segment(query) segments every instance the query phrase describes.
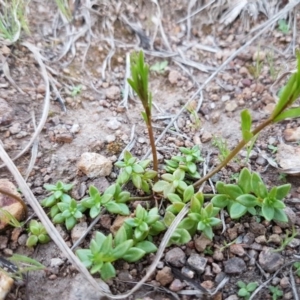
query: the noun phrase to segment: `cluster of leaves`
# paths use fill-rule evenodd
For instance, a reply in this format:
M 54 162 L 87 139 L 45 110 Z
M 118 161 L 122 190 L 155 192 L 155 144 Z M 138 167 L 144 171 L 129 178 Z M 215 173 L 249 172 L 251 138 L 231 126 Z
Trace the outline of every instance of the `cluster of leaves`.
M 37 245 L 39 243 L 44 244 L 49 242 L 50 240 L 50 238 L 45 228 L 42 223 L 35 220 L 31 220 L 29 226 L 28 230 L 29 232 L 29 236 L 26 242 L 26 246 L 29 247 L 33 247 Z
M 172 174 L 173 173 L 179 168 L 185 171 L 187 176 L 193 179 L 197 179 L 200 178 L 200 174 L 197 170 L 197 163 L 202 162 L 203 160 L 200 149 L 198 145 L 193 146 L 195 147 L 190 148 L 180 147 L 179 149 L 181 153 L 181 155 L 174 156 L 169 160 L 165 160 L 166 165 L 165 168 L 166 171 Z
M 149 165 L 151 161 L 149 160 L 144 160 L 139 162 L 135 156 L 134 158 L 129 151 L 125 151 L 124 156 L 124 161 L 120 161 L 115 163 L 115 167 L 116 166 L 122 169 L 121 170 L 117 180 L 120 185 L 125 184 L 131 181 L 137 189 L 142 190 L 147 193 L 151 192 L 150 191 L 150 185 L 151 181 L 157 174 L 157 172 L 153 170 L 145 170 Z
M 259 214 L 269 221 L 274 220 L 284 222 L 288 221 L 287 217 L 284 211 L 285 205 L 282 201 L 290 191 L 291 185 L 287 184 L 276 187 L 274 187 L 269 191 L 258 173 L 253 172 L 252 174 L 246 167 L 240 173 L 237 184 L 226 184 L 222 182 L 217 182 L 216 187 L 218 194 L 212 198 L 211 202 L 217 207 L 222 208 L 226 207 L 232 219 L 236 219 L 239 218 L 248 212 L 253 215 Z
M 258 284 L 255 282 L 251 282 L 247 284 L 242 281 L 238 281 L 237 284 L 238 287 L 240 288 L 238 292 L 238 296 L 242 297 L 247 300 L 248 299 L 250 298 L 252 292 L 257 288 Z
M 114 239 L 110 233 L 107 237 L 100 232 L 96 232 L 95 237 L 96 238 L 91 241 L 89 249 L 80 249 L 76 251 L 77 255 L 87 268 L 91 268 L 90 272 L 93 274 L 99 272 L 102 279 L 106 280 L 115 276 L 115 270 L 112 263 L 119 259 L 123 259 L 129 262 L 134 262 L 140 260 L 145 254 L 156 252 L 157 248 L 154 243 L 151 242 L 153 236 L 157 235 L 166 228 L 163 222 L 159 220 L 161 218 L 156 207 L 148 211 L 140 205 L 138 205 L 135 212 L 135 217 L 126 219 L 124 223 L 117 232 Z
M 275 286 L 270 286 L 269 289 L 272 295 L 272 300 L 276 300 L 279 299 L 283 296 L 283 292 L 279 287 Z

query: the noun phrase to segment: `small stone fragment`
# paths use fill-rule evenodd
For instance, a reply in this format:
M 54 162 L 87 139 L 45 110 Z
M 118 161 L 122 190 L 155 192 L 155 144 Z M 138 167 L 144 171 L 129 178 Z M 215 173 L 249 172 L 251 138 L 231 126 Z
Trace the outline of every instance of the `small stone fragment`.
M 212 268 L 213 266 L 212 271 L 216 274 L 218 274 L 222 271 L 219 265 L 215 263 L 212 263 Z
M 194 278 L 195 274 L 196 273 L 187 267 L 183 267 L 181 271 L 183 275 L 188 277 L 189 278 Z
M 245 251 L 242 245 L 240 244 L 233 244 L 231 245 L 230 246 L 230 252 L 239 256 L 243 256 L 245 253 Z
M 238 106 L 235 100 L 231 100 L 233 101 L 228 101 L 225 106 L 225 111 L 230 112 L 231 112 L 235 111 Z
M 177 292 L 181 290 L 185 287 L 185 284 L 178 279 L 174 279 L 171 284 L 170 283 L 169 289 L 174 292 Z
M 178 247 L 172 249 L 166 253 L 165 258 L 166 262 L 167 262 L 176 267 L 183 267 L 186 261 L 186 256 L 184 252 L 179 248 Z
M 118 215 L 114 221 L 112 226 L 111 226 L 110 230 L 115 236 L 115 234 L 120 228 L 123 225 L 124 221 L 129 217 L 125 216 Z
M 214 260 L 218 261 L 222 261 L 224 260 L 224 256 L 223 252 L 218 249 L 217 248 L 214 252 L 213 257 Z
M 116 130 L 120 128 L 122 124 L 114 118 L 112 119 L 107 123 L 107 127 L 112 130 Z
M 9 105 L 7 101 L 1 98 L 0 99 L 0 125 L 8 125 L 12 122 L 13 118 L 13 110 L 11 106 Z
M 15 134 L 19 133 L 22 129 L 21 124 L 19 123 L 13 123 L 13 124 L 10 128 L 9 126 L 9 130 L 11 134 Z
M 116 100 L 120 98 L 121 92 L 119 87 L 115 86 L 112 86 L 107 89 L 106 89 L 105 93 L 107 98 L 112 100 Z
M 10 291 L 13 285 L 14 281 L 14 280 L 5 273 L 2 271 L 0 271 L 0 299 L 3 300 L 5 299 L 7 295 Z
M 270 235 L 270 236 L 268 240 L 268 243 L 273 243 L 277 245 L 280 245 L 282 241 L 281 237 L 277 234 L 274 234 Z
M 267 248 L 262 251 L 261 252 L 259 256 L 259 262 L 261 266 L 265 271 L 269 273 L 273 273 L 277 270 L 283 265 L 284 261 L 283 256 L 278 253 L 276 253 L 272 251 L 274 249 L 270 248 Z
M 280 285 L 282 289 L 285 289 L 289 287 L 290 285 L 289 278 L 285 276 L 286 277 L 283 277 L 280 281 Z
M 204 251 L 207 247 L 209 245 L 213 242 L 209 239 L 203 234 L 201 234 L 201 236 L 196 238 L 194 241 L 196 250 L 199 252 L 204 252 Z
M 214 111 L 211 115 L 211 120 L 213 124 L 214 122 L 214 124 L 218 122 L 220 118 L 221 113 L 219 112 L 221 111 Z
M 256 235 L 265 235 L 266 231 L 266 227 L 263 224 L 259 223 L 253 222 L 251 223 L 250 224 L 250 231 Z
M 176 70 L 171 70 L 169 73 L 168 78 L 169 82 L 174 85 L 178 83 L 181 79 L 182 77 L 180 73 Z
M 82 154 L 80 160 L 77 165 L 78 169 L 91 178 L 99 176 L 99 177 L 103 176 L 107 176 L 111 173 L 112 167 L 112 163 L 110 160 L 103 156 L 97 153 L 87 152 Z
M 72 133 L 68 132 L 61 132 L 63 133 L 59 133 L 55 135 L 55 141 L 59 143 L 71 143 L 73 141 L 73 137 Z
M 243 273 L 246 269 L 246 265 L 244 261 L 240 258 L 234 257 L 228 260 L 229 261 L 224 262 L 225 268 L 225 273 L 234 275 L 235 274 L 239 274 Z
M 50 261 L 50 267 L 55 268 L 57 268 L 63 265 L 64 263 L 64 261 L 60 258 L 52 258 Z
M 239 300 L 239 297 L 236 295 L 232 295 L 228 297 L 224 300 Z
M 254 62 L 259 61 L 264 61 L 266 57 L 266 53 L 264 51 L 258 50 L 259 51 L 255 51 L 253 54 L 252 59 Z
M 21 221 L 23 217 L 24 217 L 26 213 L 23 206 L 20 202 L 13 198 L 6 195 L 0 193 L 0 206 L 2 209 L 7 211 L 12 215 L 19 221 Z M 0 179 L 0 189 L 9 193 L 13 195 L 17 198 L 22 202 L 23 202 L 17 190 L 17 189 L 14 184 L 7 179 Z M 7 225 L 8 225 L 9 221 L 1 211 L 0 214 L 0 230 L 4 229 Z
M 0 239 L 0 248 L 1 250 L 6 248 L 8 243 L 8 237 L 6 236 L 2 236 L 1 234 Z
M 300 244 L 300 239 L 294 238 L 288 245 L 289 247 L 294 248 L 298 247 Z
M 300 140 L 300 127 L 296 127 L 298 128 L 289 128 L 285 129 L 283 133 L 284 135 L 284 139 L 288 142 L 295 142 Z
M 210 132 L 206 131 L 204 131 L 201 137 L 201 142 L 204 143 L 209 142 L 212 138 L 212 134 Z
M 80 127 L 79 124 L 73 124 L 70 130 L 71 133 L 78 133 L 80 131 Z
M 200 274 L 202 274 L 204 271 L 207 263 L 207 259 L 206 258 L 199 255 L 200 254 L 192 253 L 188 259 L 187 262 L 191 268 L 192 268 Z
M 88 227 L 86 222 L 81 222 L 83 223 L 79 223 L 75 225 L 71 232 L 71 237 L 73 244 L 86 232 L 87 228 Z
M 300 148 L 299 146 L 293 147 L 295 146 L 287 145 L 282 143 L 278 145 L 276 156 L 276 160 L 280 167 L 284 169 L 294 169 L 292 168 L 299 169 L 300 167 Z
M 163 286 L 165 286 L 173 281 L 173 277 L 174 278 L 170 267 L 164 267 L 162 270 L 158 271 L 155 279 Z

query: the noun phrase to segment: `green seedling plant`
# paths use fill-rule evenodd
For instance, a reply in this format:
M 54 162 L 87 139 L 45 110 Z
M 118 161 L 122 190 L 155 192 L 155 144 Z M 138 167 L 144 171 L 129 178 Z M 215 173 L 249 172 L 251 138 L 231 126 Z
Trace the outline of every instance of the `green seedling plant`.
M 64 0 L 55 0 L 57 6 L 62 15 L 68 20 L 66 21 L 71 21 L 72 17 L 72 14 L 69 6 L 68 1 Z
M 147 126 L 148 134 L 152 151 L 153 163 L 153 170 L 157 172 L 158 170 L 158 164 L 156 147 L 155 142 L 152 125 L 152 94 L 149 90 L 148 85 L 149 69 L 149 65 L 145 64 L 143 51 L 140 51 L 139 54 L 135 53 L 131 54 L 131 76 L 133 77 L 128 79 L 128 82 L 133 90 L 135 91 L 143 105 L 144 111 L 142 112 L 142 116 Z M 157 176 L 155 176 L 154 179 L 155 183 L 157 180 Z
M 71 91 L 71 96 L 74 98 L 79 95 L 82 91 L 82 85 L 76 85 L 78 86 L 74 86 Z
M 296 262 L 293 264 L 293 268 L 295 269 L 295 273 L 299 278 L 300 276 L 300 262 Z
M 130 196 L 128 192 L 122 192 L 118 184 L 111 185 L 101 196 L 99 190 L 95 186 L 91 185 L 89 188 L 89 193 L 90 197 L 86 198 L 81 201 L 82 206 L 89 209 L 90 218 L 94 218 L 98 216 L 103 208 L 105 208 L 111 213 L 123 215 L 129 215 L 129 208 L 124 202 L 128 201 Z M 115 201 L 114 197 L 119 201 L 119 202 Z
M 137 189 L 142 190 L 147 193 L 151 192 L 150 191 L 150 186 L 151 180 L 156 178 L 157 172 L 153 170 L 145 170 L 149 165 L 151 161 L 149 160 L 137 161 L 137 158 L 133 157 L 129 151 L 125 151 L 124 156 L 124 161 L 119 161 L 115 163 L 115 167 L 116 166 L 122 169 L 117 179 L 117 181 L 120 185 L 125 184 L 131 180 L 134 185 Z
M 183 147 L 180 147 L 179 150 L 181 153 L 180 155 L 174 156 L 169 160 L 165 160 L 165 165 L 166 163 L 165 170 L 169 173 L 174 173 L 175 170 L 179 168 L 185 171 L 187 176 L 193 179 L 197 179 L 200 178 L 200 174 L 197 170 L 197 163 L 203 162 L 204 160 L 201 156 L 201 152 L 199 147 L 200 146 L 196 145 L 191 148 L 191 149 Z
M 29 226 L 28 230 L 29 232 L 29 236 L 26 242 L 26 246 L 29 247 L 33 247 L 37 245 L 38 243 L 45 244 L 49 242 L 50 240 L 50 238 L 43 224 L 35 220 L 31 220 Z
M 83 218 L 83 213 L 86 209 L 82 204 L 71 198 L 66 198 L 68 199 L 63 199 L 61 202 L 57 203 L 57 208 L 58 206 L 59 211 L 52 219 L 53 223 L 58 224 L 64 223 L 68 231 L 69 230 L 70 230 L 75 226 L 79 219 Z
M 42 200 L 41 204 L 43 207 L 50 208 L 50 215 L 52 219 L 53 217 L 59 213 L 59 209 L 57 205 L 58 202 L 65 201 L 69 201 L 71 198 L 68 193 L 69 193 L 73 186 L 73 184 L 64 184 L 63 182 L 59 181 L 54 185 L 52 184 L 45 184 L 44 187 L 46 190 L 50 192 L 50 195 L 46 198 Z
M 0 208 L 0 216 L 2 221 L 9 224 L 11 226 L 15 228 L 22 228 L 24 224 L 24 222 L 19 222 L 16 218 L 15 216 L 14 216 L 8 211 L 4 209 Z
M 283 295 L 283 292 L 279 287 L 275 286 L 270 286 L 269 289 L 272 295 L 272 300 L 276 300 L 280 299 Z
M 278 179 L 282 181 L 283 182 L 287 182 L 287 174 L 285 173 L 280 173 L 278 177 Z
M 157 62 L 153 65 L 150 68 L 150 70 L 159 73 L 157 74 L 162 74 L 164 73 L 166 68 L 168 65 L 168 61 L 164 60 L 166 61 Z
M 229 151 L 228 145 L 226 140 L 216 136 L 213 136 L 212 145 L 216 147 L 219 151 L 219 153 L 218 157 L 220 162 L 224 161 L 229 154 L 230 154 L 230 149 Z
M 200 120 L 197 112 L 192 105 L 187 105 L 186 108 L 186 110 L 190 113 L 190 117 L 193 123 L 194 123 L 193 127 L 196 129 L 200 129 L 201 125 L 201 121 Z
M 279 148 L 273 145 L 269 144 L 268 147 L 269 150 L 271 150 L 271 153 L 274 154 L 277 152 L 278 149 Z
M 278 21 L 278 28 L 282 33 L 287 34 L 288 34 L 289 30 L 289 26 L 286 21 L 287 20 L 281 19 L 279 20 Z
M 280 247 L 272 251 L 275 252 L 280 252 L 284 250 L 292 241 L 297 235 L 298 234 L 294 226 L 292 228 L 292 232 L 291 232 L 288 230 L 286 230 L 286 234 L 284 238 L 281 243 Z
M 238 281 L 237 284 L 237 285 L 239 288 L 238 292 L 238 296 L 239 296 L 247 300 L 248 299 L 250 298 L 252 292 L 257 288 L 258 284 L 255 282 L 251 282 L 247 284 L 242 281 Z

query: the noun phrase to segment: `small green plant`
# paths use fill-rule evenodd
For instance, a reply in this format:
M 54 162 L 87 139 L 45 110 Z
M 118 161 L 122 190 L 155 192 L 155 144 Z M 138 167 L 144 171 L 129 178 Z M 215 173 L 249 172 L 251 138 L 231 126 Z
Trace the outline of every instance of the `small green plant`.
M 300 262 L 295 262 L 293 265 L 293 266 L 295 270 L 296 275 L 299 277 L 300 277 Z
M 133 238 L 135 242 L 139 242 L 144 240 L 149 236 L 154 236 L 165 230 L 166 228 L 163 222 L 158 219 L 160 219 L 160 215 L 158 213 L 158 208 L 154 207 L 148 212 L 140 205 L 138 205 L 136 209 L 135 216 L 135 218 L 130 218 L 125 220 L 125 223 L 134 229 L 133 234 Z
M 212 145 L 216 147 L 219 151 L 219 153 L 218 157 L 220 162 L 224 161 L 229 154 L 230 152 L 230 148 L 229 150 L 227 142 L 226 140 L 216 136 L 213 136 Z
M 267 59 L 267 63 L 268 61 L 270 75 L 272 79 L 272 80 L 276 80 L 277 76 L 278 76 L 279 70 L 277 70 L 275 66 L 274 53 L 273 51 L 269 52 L 268 52 L 266 57 Z
M 35 220 L 31 220 L 29 226 L 28 230 L 29 232 L 29 236 L 26 242 L 26 246 L 29 247 L 33 247 L 37 245 L 39 243 L 44 244 L 49 242 L 50 240 L 50 238 L 43 224 Z
M 59 210 L 57 203 L 61 201 L 69 201 L 71 198 L 68 193 L 69 193 L 73 186 L 73 184 L 64 184 L 63 182 L 59 181 L 55 185 L 49 184 L 45 184 L 44 187 L 46 190 L 50 192 L 50 195 L 46 198 L 42 200 L 41 204 L 42 206 L 47 208 L 51 208 L 50 212 L 50 216 L 54 219 L 54 216 L 58 214 Z
M 282 181 L 283 182 L 287 182 L 287 174 L 285 173 L 280 173 L 278 177 L 278 179 Z
M 200 162 L 203 162 L 204 160 L 201 156 L 201 152 L 199 147 L 200 146 L 196 145 L 191 148 L 191 149 L 183 147 L 180 147 L 179 150 L 181 153 L 181 155 L 174 156 L 169 160 L 165 160 L 166 166 L 165 165 L 165 170 L 170 173 L 174 173 L 176 169 L 180 168 L 181 169 L 185 171 L 187 176 L 193 179 L 197 179 L 200 178 L 200 174 L 197 170 L 197 166 L 196 164 Z
M 66 229 L 70 230 L 74 227 L 79 219 L 83 217 L 83 213 L 86 209 L 82 204 L 71 198 L 66 198 L 68 199 L 63 199 L 62 201 L 57 203 L 58 210 L 57 214 L 53 217 L 52 221 L 56 224 L 65 223 Z
M 287 20 L 281 19 L 279 20 L 278 21 L 278 28 L 282 33 L 287 34 L 288 34 L 289 30 L 289 26 L 286 21 Z
M 3 222 L 7 223 L 13 227 L 18 228 L 22 228 L 24 224 L 24 222 L 19 222 L 16 218 L 15 216 L 14 216 L 8 211 L 4 209 L 0 208 L 0 216 L 2 221 L 3 219 Z
M 126 183 L 131 180 L 134 185 L 137 189 L 143 190 L 144 192 L 149 193 L 150 189 L 149 184 L 153 178 L 154 179 L 157 175 L 157 172 L 152 170 L 145 170 L 149 165 L 151 161 L 149 160 L 145 160 L 138 162 L 137 158 L 133 157 L 129 151 L 125 151 L 124 156 L 124 161 L 119 161 L 115 163 L 115 167 L 116 166 L 122 169 L 116 181 L 121 185 Z
M 185 107 L 188 112 L 189 112 L 191 116 L 190 117 L 193 123 L 194 123 L 193 127 L 196 129 L 200 129 L 201 126 L 201 122 L 198 115 L 197 111 L 195 109 L 194 105 L 190 104 L 189 104 Z
M 280 288 L 276 286 L 274 287 L 275 286 L 270 286 L 269 289 L 272 295 L 272 300 L 277 300 L 279 299 L 283 296 L 283 292 Z
M 68 1 L 64 0 L 55 0 L 56 3 L 59 10 L 62 14 L 67 20 L 67 21 L 71 21 L 72 17 L 72 14 L 69 6 Z
M 268 149 L 271 150 L 271 153 L 274 154 L 277 152 L 278 148 L 278 147 L 275 146 L 270 144 L 269 146 L 268 144 Z
M 212 246 L 208 246 L 208 248 L 207 246 L 203 253 L 206 255 L 211 256 L 212 256 L 214 252 L 211 247 Z
M 237 285 L 239 288 L 238 292 L 238 296 L 242 297 L 247 300 L 248 299 L 250 298 L 252 292 L 257 288 L 258 284 L 255 282 L 251 282 L 247 284 L 242 281 L 238 281 L 237 284 Z
M 72 89 L 71 94 L 72 97 L 76 97 L 77 96 L 81 93 L 82 89 L 82 85 L 76 85 L 78 86 L 74 86 Z
M 272 251 L 275 252 L 280 252 L 284 250 L 288 245 L 297 235 L 298 234 L 297 231 L 293 225 L 292 230 L 292 232 L 291 232 L 288 230 L 286 230 L 286 234 L 282 242 L 281 243 L 280 247 Z
M 165 70 L 168 65 L 168 61 L 164 60 L 166 61 L 157 62 L 149 68 L 151 69 L 149 70 L 156 72 L 160 74 L 164 73 Z
M 239 173 L 234 173 L 230 175 L 230 181 L 232 181 L 237 182 L 239 177 Z
M 260 57 L 260 47 L 259 47 L 255 62 L 254 61 L 254 65 L 249 66 L 249 71 L 252 76 L 256 79 L 258 79 L 261 74 L 263 66 L 263 61 Z

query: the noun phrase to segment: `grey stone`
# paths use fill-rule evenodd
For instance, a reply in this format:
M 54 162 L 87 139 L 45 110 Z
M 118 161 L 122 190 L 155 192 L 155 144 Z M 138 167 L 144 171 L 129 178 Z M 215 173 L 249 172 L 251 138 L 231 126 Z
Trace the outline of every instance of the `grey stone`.
M 60 258 L 52 258 L 50 261 L 50 267 L 55 268 L 57 268 L 64 264 L 64 261 Z
M 259 262 L 261 266 L 263 269 L 264 270 L 269 273 L 273 273 L 277 270 L 283 265 L 284 261 L 283 257 L 278 253 L 276 253 L 272 251 L 274 249 L 270 248 L 266 248 L 260 253 L 259 258 Z
M 112 119 L 106 124 L 109 129 L 116 130 L 120 128 L 122 124 L 120 122 L 113 118 L 114 119 Z
M 86 232 L 87 228 L 88 227 L 86 222 L 81 222 L 83 223 L 79 223 L 75 225 L 71 232 L 71 238 L 73 243 L 74 243 Z
M 240 258 L 234 257 L 224 262 L 225 268 L 225 273 L 230 274 L 239 274 L 243 273 L 246 269 L 246 265 L 244 261 Z
M 294 168 L 296 169 L 300 167 L 300 147 L 298 146 L 287 145 L 283 143 L 279 143 L 276 155 L 276 160 L 278 164 L 279 164 L 281 168 L 286 169 Z
M 27 234 L 21 234 L 19 238 L 18 239 L 18 244 L 22 246 L 25 246 L 26 244 L 26 243 L 28 236 Z
M 239 300 L 239 297 L 236 295 L 232 295 L 228 297 L 224 300 Z
M 202 252 L 206 249 L 208 245 L 212 244 L 212 241 L 209 239 L 203 234 L 200 235 L 202 236 L 195 238 L 194 242 L 195 246 L 195 247 L 198 252 Z
M 16 134 L 20 132 L 22 128 L 20 123 L 14 123 L 9 129 L 10 133 L 12 134 Z
M 294 238 L 288 245 L 289 247 L 294 248 L 298 247 L 300 244 L 300 239 Z
M 120 98 L 120 96 L 121 92 L 119 87 L 115 86 L 112 86 L 107 89 L 106 89 L 105 93 L 107 98 L 112 100 L 116 100 Z
M 237 101 L 231 100 L 233 101 L 228 101 L 225 106 L 225 111 L 230 112 L 231 112 L 235 111 L 238 106 L 236 102 Z
M 13 118 L 13 110 L 11 106 L 9 105 L 7 101 L 1 98 L 0 99 L 0 125 L 8 125 L 12 122 Z
M 187 262 L 191 268 L 192 268 L 200 274 L 202 274 L 204 271 L 207 263 L 207 259 L 206 258 L 199 255 L 199 254 L 194 253 L 192 254 L 191 254 L 187 261 Z
M 259 223 L 253 222 L 251 223 L 250 224 L 250 231 L 256 235 L 265 235 L 266 231 L 266 227 L 263 224 Z
M 155 276 L 156 281 L 157 281 L 163 286 L 165 286 L 173 281 L 174 277 L 173 275 L 170 267 L 164 267 L 162 270 L 158 271 L 156 277 Z
M 183 267 L 181 271 L 184 276 L 186 276 L 190 278 L 194 278 L 195 274 L 195 272 L 191 270 L 191 269 L 187 267 Z
M 268 165 L 267 164 L 268 162 L 267 161 L 264 157 L 260 156 L 258 156 L 258 158 L 256 160 L 256 164 L 262 166 Z
M 76 277 L 71 280 L 71 286 L 69 294 L 65 299 L 80 300 L 87 300 L 85 299 L 93 300 L 97 300 L 101 299 L 101 295 L 100 294 L 86 279 L 80 272 Z M 110 291 L 108 285 L 101 280 L 99 279 L 94 279 L 97 281 L 98 285 L 102 287 L 106 292 L 110 293 Z
M 186 256 L 184 252 L 179 248 L 178 247 L 172 249 L 166 253 L 165 258 L 166 262 L 167 262 L 176 267 L 180 267 L 184 266 L 184 265 L 186 261 Z
M 113 135 L 108 135 L 105 137 L 105 141 L 108 143 L 114 142 L 116 140 L 116 136 L 112 134 Z
M 170 283 L 169 289 L 174 292 L 177 292 L 181 290 L 185 287 L 185 284 L 178 279 L 174 279 L 171 284 Z
M 182 78 L 181 73 L 176 70 L 172 70 L 169 72 L 168 79 L 171 84 L 177 84 Z

